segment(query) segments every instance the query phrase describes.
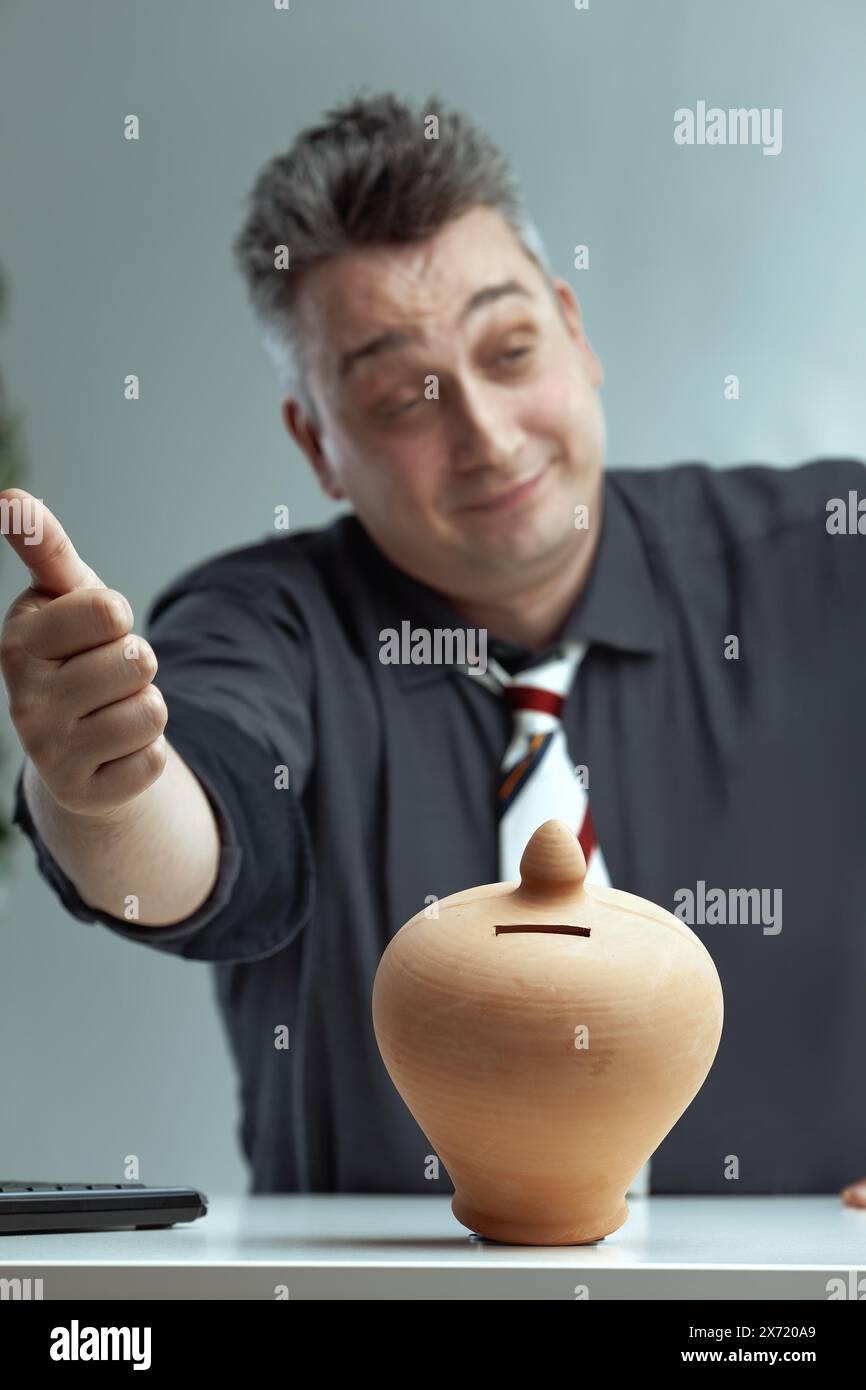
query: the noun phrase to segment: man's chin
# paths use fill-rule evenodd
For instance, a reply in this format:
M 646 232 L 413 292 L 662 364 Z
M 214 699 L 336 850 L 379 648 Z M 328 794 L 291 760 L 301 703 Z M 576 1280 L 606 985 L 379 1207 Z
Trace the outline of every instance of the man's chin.
M 459 548 L 463 562 L 478 570 L 488 572 L 496 571 L 513 573 L 517 569 L 524 569 L 528 572 L 560 558 L 564 560 L 573 555 L 575 546 L 586 540 L 586 533 L 578 531 L 571 525 L 565 527 L 561 525 L 556 528 L 527 527 L 503 535 L 476 533 L 467 544 L 465 536 Z
M 567 556 L 586 539 L 589 527 L 581 524 L 585 511 L 589 522 L 591 509 L 578 505 L 583 498 L 576 498 L 573 483 L 564 484 L 554 475 L 542 479 L 537 493 L 522 503 L 502 510 L 473 510 L 455 514 L 451 519 L 452 540 L 460 550 L 477 557 L 485 557 L 487 564 L 533 564 L 556 552 Z

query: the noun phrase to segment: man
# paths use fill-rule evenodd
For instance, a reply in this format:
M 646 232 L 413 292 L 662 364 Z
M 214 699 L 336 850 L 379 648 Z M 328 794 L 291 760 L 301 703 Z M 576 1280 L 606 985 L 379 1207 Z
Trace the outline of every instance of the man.
M 864 537 L 829 527 L 834 502 L 866 491 L 859 461 L 825 461 L 786 471 L 762 467 L 606 471 L 601 369 L 569 284 L 550 274 L 503 157 L 466 119 L 431 102 L 418 112 L 388 97 L 349 102 L 262 171 L 236 251 L 286 388 L 282 418 L 328 495 L 353 507 L 333 525 L 227 552 L 181 576 L 152 605 L 147 641 L 134 635 L 128 603 L 85 565 L 47 511 L 40 545 L 9 535 L 33 578 L 6 618 L 1 655 L 12 715 L 26 753 L 15 817 L 34 841 L 41 869 L 74 915 L 155 948 L 211 963 L 242 1084 L 243 1142 L 256 1190 L 450 1191 L 448 1177 L 393 1088 L 378 1055 L 369 1012 L 373 974 L 388 940 L 406 919 L 448 893 L 516 874 L 503 832 L 517 806 L 533 825 L 567 792 L 561 769 L 570 763 L 574 825 L 598 875 L 681 913 L 714 955 L 725 993 L 727 1020 L 708 1082 L 651 1160 L 653 1192 L 829 1192 L 862 1201 L 866 1130 L 859 1066 L 866 1050 L 864 789 Z M 431 659 L 433 636 L 448 632 L 487 662 Z M 527 690 L 541 692 L 542 732 L 521 723 Z

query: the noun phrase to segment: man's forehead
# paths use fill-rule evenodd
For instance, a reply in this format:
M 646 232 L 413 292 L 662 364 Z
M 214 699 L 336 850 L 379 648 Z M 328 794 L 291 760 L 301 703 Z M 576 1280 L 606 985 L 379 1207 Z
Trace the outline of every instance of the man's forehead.
M 312 268 L 301 295 L 303 316 L 318 322 L 319 334 L 328 340 L 328 357 L 335 353 L 339 357 L 364 344 L 376 332 L 423 327 L 425 317 L 444 317 L 458 324 L 475 310 L 512 295 L 528 301 L 539 295 L 533 264 L 512 232 L 497 213 L 483 219 L 480 215 L 484 208 L 463 216 L 423 243 L 358 248 Z
M 488 208 L 476 208 L 448 224 L 428 240 L 407 245 L 361 246 L 312 267 L 304 285 L 309 300 L 321 311 L 328 311 L 347 328 L 368 324 L 371 314 L 390 313 L 403 317 L 433 309 L 443 297 L 458 295 L 465 297 L 488 282 L 519 275 L 527 285 L 532 287 L 531 262 L 506 222 Z

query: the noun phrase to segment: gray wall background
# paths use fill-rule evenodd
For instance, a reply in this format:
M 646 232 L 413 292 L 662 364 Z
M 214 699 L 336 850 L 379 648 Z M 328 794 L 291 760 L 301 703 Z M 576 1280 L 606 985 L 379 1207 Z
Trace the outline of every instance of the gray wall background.
M 513 159 L 556 266 L 578 289 L 589 335 L 605 365 L 610 462 L 652 466 L 682 459 L 790 464 L 825 453 L 864 454 L 866 286 L 863 267 L 866 10 L 857 0 L 697 3 L 693 0 L 593 0 L 583 13 L 569 0 L 294 0 L 283 14 L 268 0 L 12 0 L 5 0 L 0 28 L 0 262 L 10 282 L 11 307 L 0 341 L 0 365 L 14 406 L 24 412 L 30 472 L 20 481 L 57 512 L 81 552 L 108 584 L 125 592 L 140 620 L 153 593 L 190 562 L 266 534 L 277 502 L 289 503 L 294 527 L 322 524 L 334 513 L 280 425 L 276 386 L 228 252 L 255 172 L 330 105 L 363 87 L 424 99 L 432 91 L 476 116 Z M 18 843 L 7 868 L 0 946 L 0 1176 L 121 1179 L 124 1155 L 138 1154 L 145 1182 L 194 1182 L 210 1192 L 243 1190 L 247 1177 L 238 1146 L 235 1084 L 206 966 L 170 959 L 67 917 L 36 873 L 29 845 Z M 757 147 L 677 148 L 672 139 L 674 109 L 697 103 L 783 108 L 783 152 L 768 158 Z M 20 757 L 4 707 L 0 722 L 5 802 Z M 0 561 L 3 610 L 28 579 L 10 551 Z M 124 402 L 123 375 L 140 373 L 143 399 Z M 729 371 L 740 375 L 740 401 L 725 401 L 721 382 Z M 572 270 L 574 244 L 590 245 L 591 270 Z M 139 143 L 121 138 L 128 112 L 141 118 Z

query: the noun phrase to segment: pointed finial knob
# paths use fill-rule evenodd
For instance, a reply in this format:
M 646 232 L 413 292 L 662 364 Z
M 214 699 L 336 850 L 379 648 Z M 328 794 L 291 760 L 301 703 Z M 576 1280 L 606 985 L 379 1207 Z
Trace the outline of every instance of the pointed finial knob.
M 550 819 L 536 829 L 526 846 L 520 862 L 521 888 L 534 894 L 542 893 L 561 894 L 568 891 L 576 891 L 582 886 L 587 869 L 584 853 L 574 829 L 561 820 Z

